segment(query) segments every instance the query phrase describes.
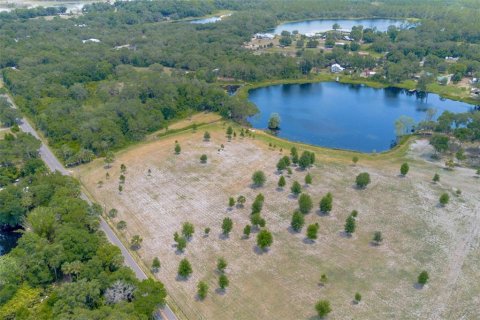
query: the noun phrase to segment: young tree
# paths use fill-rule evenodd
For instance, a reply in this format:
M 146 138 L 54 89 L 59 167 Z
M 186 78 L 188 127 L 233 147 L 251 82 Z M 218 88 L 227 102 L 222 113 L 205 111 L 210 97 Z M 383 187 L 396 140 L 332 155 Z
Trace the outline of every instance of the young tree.
M 205 133 L 204 131 L 204 135 L 203 137 L 204 141 L 210 141 L 211 136 L 209 132 L 207 130 Z
M 250 220 L 253 226 L 257 226 L 264 227 L 266 223 L 264 219 L 261 217 L 260 213 L 254 213 L 253 215 L 252 213 Z
M 358 216 L 358 211 L 356 210 L 352 210 L 351 214 L 350 215 L 355 218 Z
M 305 177 L 305 184 L 309 185 L 312 184 L 312 177 L 310 173 L 308 173 Z
M 449 200 L 449 195 L 446 193 L 444 193 L 440 196 L 439 201 L 441 205 L 442 206 L 446 206 L 444 205 L 448 204 Z
M 138 250 L 140 247 L 143 240 L 139 235 L 134 235 L 131 240 L 131 248 L 134 250 Z
M 370 176 L 368 173 L 364 172 L 362 173 L 360 173 L 356 178 L 356 183 L 357 187 L 362 189 L 366 187 L 370 182 Z
M 227 136 L 231 136 L 233 133 L 233 128 L 230 126 L 229 126 L 226 131 Z
M 402 176 L 406 176 L 409 170 L 409 166 L 408 163 L 404 163 L 401 165 L 400 172 Z
M 326 274 L 322 274 L 320 278 L 320 283 L 323 287 L 324 286 L 327 284 L 328 280 L 327 276 Z
M 122 193 L 123 189 L 123 186 L 121 185 L 118 186 L 119 193 Z
M 286 180 L 285 180 L 284 176 L 281 176 L 279 179 L 278 184 L 277 184 L 279 188 L 283 188 L 286 184 Z
M 263 250 L 264 250 L 271 246 L 273 242 L 273 237 L 271 233 L 267 230 L 263 229 L 265 230 L 261 230 L 257 235 L 257 246 Z
M 241 196 L 238 196 L 237 201 L 237 205 L 241 207 L 243 207 L 246 201 L 246 199 L 243 195 L 239 195 Z
M 319 224 L 317 223 L 313 224 L 311 224 L 307 227 L 307 231 L 306 234 L 308 239 L 313 240 L 317 239 L 317 235 L 319 228 Z
M 194 226 L 192 223 L 188 222 L 184 222 L 182 226 L 182 232 L 183 236 L 187 239 L 190 239 L 193 235 L 195 231 Z
M 251 227 L 250 225 L 246 225 L 243 230 L 243 233 L 246 238 L 249 238 L 251 231 Z
M 346 222 L 344 228 L 345 232 L 350 235 L 351 234 L 355 231 L 356 227 L 355 217 L 354 219 L 354 217 L 350 215 L 346 220 Z
M 127 173 L 126 172 L 126 168 L 125 164 L 121 164 L 120 167 L 120 172 L 123 174 Z
M 434 182 L 436 183 L 440 181 L 440 177 L 438 173 L 435 173 L 433 179 L 432 178 L 433 182 Z
M 327 214 L 332 210 L 333 204 L 333 197 L 331 193 L 329 191 L 321 200 L 319 205 L 320 207 L 320 211 Z
M 200 158 L 200 162 L 202 163 L 206 163 L 208 158 L 206 154 L 202 154 Z
M 222 226 L 223 234 L 226 236 L 228 236 L 231 231 L 233 227 L 233 223 L 232 219 L 231 219 L 227 217 L 223 219 Z
M 291 192 L 296 196 L 298 196 L 301 192 L 301 186 L 299 182 L 298 181 L 294 181 L 291 187 Z
M 161 266 L 161 264 L 158 257 L 155 257 L 152 262 L 151 270 L 155 273 L 158 272 Z
M 268 128 L 271 130 L 278 130 L 280 127 L 280 121 L 281 121 L 280 117 L 278 113 L 272 113 L 270 116 L 268 123 Z
M 224 273 L 226 268 L 228 265 L 225 259 L 223 258 L 219 258 L 217 261 L 217 269 L 220 273 Z
M 204 300 L 206 297 L 207 296 L 209 287 L 207 283 L 203 281 L 200 281 L 197 286 L 197 293 L 198 297 L 200 300 Z
M 355 294 L 354 299 L 356 304 L 360 303 L 362 299 L 362 297 L 360 293 L 358 292 L 356 293 Z
M 298 152 L 296 148 L 297 147 L 292 147 L 290 152 L 291 158 L 293 164 L 297 164 L 299 160 Z
M 311 197 L 308 194 L 302 193 L 299 198 L 298 200 L 299 206 L 299 210 L 302 212 L 300 213 L 307 214 L 312 209 L 313 205 Z
M 359 157 L 357 156 L 353 156 L 352 159 L 353 164 L 356 165 L 359 160 Z
M 228 204 L 231 209 L 235 204 L 235 199 L 232 197 L 230 197 L 229 200 L 229 204 Z
M 115 161 L 115 156 L 113 152 L 109 151 L 108 151 L 105 156 L 104 163 L 105 161 L 106 168 L 110 168 L 112 163 Z
M 296 212 L 295 210 L 292 216 L 291 223 L 291 225 L 292 229 L 297 232 L 300 232 L 302 228 L 304 225 L 304 217 L 302 213 L 300 211 L 296 210 Z
M 118 222 L 117 225 L 117 229 L 119 230 L 123 230 L 127 227 L 127 223 L 124 221 L 122 220 Z
M 381 232 L 379 231 L 375 231 L 373 236 L 373 240 L 376 245 L 380 245 L 383 240 L 383 237 Z
M 310 152 L 306 151 L 304 151 L 301 156 L 298 162 L 299 165 L 303 170 L 307 168 L 311 165 L 313 164 L 312 161 L 312 155 Z
M 175 146 L 174 150 L 176 155 L 180 154 L 181 150 L 181 148 L 180 144 L 176 143 Z
M 229 281 L 228 277 L 224 274 L 222 274 L 221 276 L 220 274 L 219 281 L 219 287 L 223 290 L 225 290 L 229 285 Z
M 206 236 L 208 236 L 210 232 L 210 228 L 208 227 L 207 226 L 204 230 L 205 237 Z
M 455 161 L 454 163 L 453 159 L 449 159 L 445 162 L 445 166 L 449 169 L 447 170 L 453 170 L 455 166 Z
M 285 163 L 283 156 L 282 158 L 278 160 L 280 161 L 278 161 L 276 166 L 278 171 L 280 172 L 286 169 L 287 167 L 286 161 Z
M 318 316 L 322 318 L 329 314 L 332 310 L 329 301 L 325 300 L 319 300 L 315 306 Z
M 252 214 L 259 213 L 260 213 L 263 207 L 264 199 L 262 194 L 257 195 L 257 196 L 252 204 Z
M 125 183 L 125 179 L 126 179 L 124 175 L 122 173 L 119 178 L 119 182 L 120 184 L 124 184 Z
M 178 251 L 183 252 L 187 245 L 187 239 L 185 237 L 181 236 L 182 237 L 178 237 L 176 241 L 177 243 L 176 247 Z
M 424 285 L 428 282 L 429 278 L 428 272 L 426 271 L 422 271 L 419 275 L 417 281 L 420 285 Z
M 178 275 L 183 278 L 188 278 L 191 274 L 193 271 L 190 262 L 185 258 L 180 261 L 178 269 Z
M 113 207 L 110 211 L 109 209 L 108 216 L 110 218 L 115 218 L 117 216 L 118 212 L 118 210 L 114 208 Z
M 259 170 L 259 171 L 254 172 L 254 173 L 252 176 L 253 185 L 256 187 L 260 187 L 264 185 L 266 181 L 266 177 L 264 173 L 264 172 Z

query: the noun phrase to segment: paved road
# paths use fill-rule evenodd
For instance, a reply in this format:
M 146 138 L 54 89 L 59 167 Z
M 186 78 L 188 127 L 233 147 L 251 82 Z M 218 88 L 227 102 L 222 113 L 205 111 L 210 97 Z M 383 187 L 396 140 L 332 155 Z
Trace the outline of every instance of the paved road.
M 42 142 L 39 152 L 42 159 L 52 172 L 58 171 L 64 175 L 72 175 L 59 161 L 53 153 L 42 140 L 26 118 L 22 118 L 19 126 L 22 131 L 31 134 Z M 133 270 L 139 280 L 144 280 L 148 278 L 144 272 L 135 261 L 130 253 L 103 218 L 101 216 L 100 227 L 110 242 L 120 248 L 122 254 L 124 258 L 124 263 Z M 170 320 L 178 320 L 173 312 L 167 304 L 159 312 L 161 319 Z M 9 95 L 4 95 L 11 104 L 13 108 L 17 108 L 13 101 Z M 81 197 L 89 203 L 91 203 L 90 199 L 82 192 Z

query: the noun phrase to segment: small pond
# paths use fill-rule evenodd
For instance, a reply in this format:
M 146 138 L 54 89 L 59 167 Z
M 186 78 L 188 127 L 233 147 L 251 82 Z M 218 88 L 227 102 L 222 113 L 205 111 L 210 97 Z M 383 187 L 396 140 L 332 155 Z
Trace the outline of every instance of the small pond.
M 254 89 L 249 92 L 249 100 L 256 104 L 260 112 L 249 119 L 254 128 L 265 129 L 268 125 L 268 119 L 272 113 L 278 113 L 281 118 L 281 128 L 278 132 L 279 136 L 286 139 L 326 147 L 353 150 L 365 152 L 378 152 L 390 149 L 396 138 L 395 129 L 395 121 L 401 116 L 407 116 L 413 118 L 416 122 L 424 120 L 428 109 L 433 108 L 437 110 L 435 118 L 446 110 L 457 113 L 471 111 L 473 106 L 466 103 L 443 99 L 432 93 L 421 99 L 405 90 L 394 88 L 376 89 L 362 85 L 354 85 L 331 82 L 322 83 L 277 85 Z
M 361 25 L 365 28 L 375 28 L 379 31 L 385 32 L 391 24 L 400 27 L 405 27 L 410 25 L 406 20 L 390 19 L 320 19 L 318 20 L 309 20 L 285 23 L 280 25 L 275 28 L 273 33 L 279 34 L 283 31 L 287 31 L 291 32 L 295 30 L 302 34 L 321 32 L 332 30 L 333 25 L 336 23 L 340 26 L 340 30 L 351 31 L 352 27 Z

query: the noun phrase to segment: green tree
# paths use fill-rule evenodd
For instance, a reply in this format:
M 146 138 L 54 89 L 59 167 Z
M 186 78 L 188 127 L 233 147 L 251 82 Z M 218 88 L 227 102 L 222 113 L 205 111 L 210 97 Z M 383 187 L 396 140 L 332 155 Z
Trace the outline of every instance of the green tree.
M 331 193 L 329 191 L 321 200 L 319 205 L 320 207 L 320 211 L 324 213 L 328 213 L 331 212 L 333 205 L 333 197 Z
M 370 182 L 370 176 L 368 173 L 364 172 L 362 173 L 360 173 L 356 178 L 356 183 L 357 187 L 362 189 L 366 187 Z
M 187 240 L 186 238 L 182 236 L 183 237 L 178 237 L 176 240 L 177 244 L 176 246 L 177 250 L 183 252 L 187 245 Z
M 291 189 L 292 194 L 295 194 L 293 195 L 298 196 L 301 192 L 301 186 L 299 182 L 298 181 L 294 181 L 292 184 Z
M 409 171 L 409 167 L 408 163 L 404 163 L 401 165 L 400 172 L 402 176 L 406 176 L 406 175 Z
M 182 226 L 182 233 L 185 238 L 190 239 L 193 235 L 195 231 L 194 225 L 192 223 L 188 222 L 184 222 Z
M 295 212 L 294 210 L 293 216 L 292 214 L 291 225 L 292 229 L 297 232 L 300 232 L 301 230 L 304 225 L 304 216 L 300 211 L 296 210 Z
M 357 304 L 361 302 L 362 298 L 361 294 L 358 292 L 356 292 L 354 298 L 354 299 Z
M 266 221 L 261 217 L 260 213 L 254 213 L 253 215 L 252 213 L 250 220 L 253 226 L 257 226 L 264 227 L 266 223 Z
M 229 204 L 228 202 L 229 207 L 230 207 L 232 208 L 235 204 L 235 199 L 232 197 L 229 198 Z
M 351 234 L 355 231 L 356 227 L 356 224 L 355 219 L 351 214 L 346 220 L 346 222 L 344 228 L 345 232 L 350 235 Z
M 226 131 L 227 136 L 230 137 L 232 136 L 233 132 L 233 128 L 230 126 L 229 126 Z
M 219 278 L 219 287 L 223 290 L 225 290 L 229 285 L 229 281 L 228 277 L 225 274 L 221 274 Z
M 205 142 L 206 141 L 210 141 L 211 137 L 210 133 L 207 131 L 205 131 L 204 134 L 203 138 Z
M 373 240 L 376 245 L 378 245 L 382 243 L 383 239 L 382 233 L 379 231 L 375 231 L 373 236 Z
M 440 181 L 440 177 L 438 173 L 435 173 L 433 179 L 432 178 L 433 182 L 434 182 L 436 183 Z
M 440 196 L 439 201 L 441 205 L 442 206 L 446 206 L 447 203 L 448 205 L 449 199 L 449 195 L 446 193 L 444 193 Z
M 299 209 L 303 214 L 307 214 L 312 209 L 313 205 L 311 197 L 308 194 L 302 193 L 298 199 Z
M 202 154 L 200 158 L 201 163 L 206 163 L 208 158 L 207 159 L 207 155 L 206 154 Z
M 359 160 L 359 157 L 357 156 L 353 156 L 352 159 L 353 164 L 356 165 Z
M 280 176 L 279 180 L 277 185 L 278 185 L 279 188 L 283 188 L 286 184 L 286 180 L 285 180 L 284 176 Z
M 210 228 L 208 227 L 207 226 L 204 230 L 205 237 L 206 236 L 208 236 L 210 232 Z
M 420 285 L 424 285 L 428 282 L 429 278 L 428 272 L 426 271 L 422 271 L 419 275 L 417 281 Z
M 176 143 L 175 146 L 174 150 L 176 155 L 180 154 L 181 150 L 181 148 L 180 144 Z
M 278 113 L 272 113 L 270 116 L 268 123 L 268 128 L 271 130 L 278 130 L 280 127 L 280 117 Z
M 118 212 L 118 210 L 114 208 L 113 207 L 110 211 L 109 209 L 108 216 L 110 218 L 115 218 L 117 216 Z
M 312 184 L 312 177 L 310 173 L 308 173 L 305 177 L 305 184 L 309 185 Z
M 241 207 L 243 207 L 246 201 L 246 199 L 243 195 L 239 195 L 241 196 L 238 196 L 237 201 L 237 205 Z
M 307 231 L 306 234 L 308 239 L 313 240 L 317 239 L 317 235 L 319 228 L 319 224 L 317 223 L 313 224 L 311 224 L 307 227 Z
M 308 152 L 309 151 L 304 151 L 298 161 L 299 166 L 303 169 L 305 169 L 309 167 L 309 166 L 313 164 L 312 159 L 313 158 L 314 160 L 314 153 Z
M 250 225 L 246 225 L 243 230 L 243 233 L 246 238 L 249 238 L 251 231 L 251 227 Z
M 152 262 L 151 270 L 155 273 L 158 272 L 161 266 L 161 265 L 160 261 L 158 257 L 155 257 Z
M 278 171 L 280 172 L 286 169 L 287 167 L 287 165 L 283 157 L 278 161 L 276 166 Z
M 224 258 L 220 258 L 218 259 L 217 260 L 217 270 L 222 273 L 224 273 L 226 268 L 228 265 L 225 259 Z
M 252 176 L 253 185 L 256 187 L 260 187 L 264 185 L 266 181 L 266 177 L 264 173 L 265 172 L 258 170 L 260 171 L 255 171 L 253 175 Z
M 138 250 L 140 247 L 143 240 L 139 235 L 134 235 L 131 239 L 131 248 L 134 250 Z
M 120 230 L 124 230 L 126 228 L 127 224 L 125 221 L 122 220 L 118 222 L 117 225 L 117 229 Z
M 223 219 L 222 226 L 223 234 L 226 236 L 228 236 L 231 231 L 233 227 L 233 223 L 232 219 L 231 219 L 227 217 Z
M 178 269 L 178 275 L 183 278 L 186 278 L 190 276 L 193 271 L 190 262 L 185 258 L 180 261 Z
M 126 168 L 125 164 L 122 163 L 120 166 L 120 172 L 123 174 L 127 173 L 126 172 Z
M 261 230 L 257 235 L 257 245 L 260 249 L 264 250 L 268 248 L 272 245 L 273 241 L 273 237 L 271 233 L 267 230 L 263 229 L 265 230 Z
M 162 283 L 151 279 L 146 279 L 139 283 L 134 294 L 135 299 L 133 300 L 135 312 L 137 314 L 141 314 L 145 315 L 149 317 L 161 306 L 165 304 L 165 300 L 167 295 L 167 292 Z
M 106 153 L 104 161 L 107 168 L 111 168 L 111 164 L 115 161 L 115 156 L 113 152 L 110 151 Z
M 209 287 L 207 283 L 203 281 L 200 281 L 197 286 L 197 294 L 200 300 L 204 300 L 206 297 L 208 293 Z
M 332 310 L 329 301 L 325 300 L 319 300 L 315 306 L 318 316 L 322 318 L 329 314 Z
M 293 164 L 297 164 L 299 160 L 297 148 L 296 150 L 296 147 L 292 147 L 290 151 L 290 153 L 292 161 Z
M 443 135 L 435 134 L 431 137 L 430 142 L 430 143 L 434 148 L 437 153 L 442 153 L 448 150 L 449 138 L 450 137 Z
M 258 194 L 252 204 L 252 214 L 259 213 L 262 211 L 263 206 L 264 202 L 264 197 L 262 193 Z

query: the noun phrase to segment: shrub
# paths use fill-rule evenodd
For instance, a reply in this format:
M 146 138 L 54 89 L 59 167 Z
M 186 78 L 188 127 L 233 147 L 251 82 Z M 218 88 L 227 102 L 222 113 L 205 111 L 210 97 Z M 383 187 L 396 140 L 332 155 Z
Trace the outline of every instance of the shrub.
M 301 194 L 298 200 L 299 206 L 300 211 L 304 214 L 306 214 L 312 209 L 313 205 L 311 198 L 308 194 L 303 194 L 305 193 Z
M 292 229 L 297 232 L 301 231 L 302 228 L 304 224 L 304 217 L 302 213 L 300 211 L 296 210 L 292 215 L 291 224 Z
M 221 274 L 223 275 L 220 275 L 219 280 L 219 287 L 223 290 L 225 290 L 229 285 L 229 281 L 226 275 L 225 274 Z
M 428 272 L 426 271 L 422 271 L 419 275 L 417 281 L 419 284 L 424 285 L 428 282 L 429 278 Z
M 229 207 L 233 207 L 235 204 L 235 199 L 232 197 L 230 197 L 229 200 L 229 205 L 228 203 Z
M 252 179 L 254 186 L 259 187 L 263 186 L 264 185 L 266 181 L 266 177 L 263 171 L 257 171 L 252 175 Z
M 257 226 L 264 227 L 266 222 L 265 221 L 261 216 L 260 213 L 255 213 L 251 215 L 251 221 L 252 225 Z
M 321 300 L 316 303 L 315 308 L 319 317 L 324 317 L 330 313 L 332 310 L 329 301 L 325 300 Z
M 286 181 L 284 177 L 285 176 L 281 176 L 279 179 L 278 183 L 278 187 L 281 188 L 282 188 L 286 185 Z
M 207 131 L 205 132 L 203 137 L 205 141 L 209 141 L 211 137 L 210 133 Z
M 222 273 L 223 273 L 228 265 L 225 259 L 223 258 L 219 258 L 217 261 L 217 270 Z
M 373 236 L 373 240 L 376 245 L 378 245 L 383 241 L 383 237 L 381 232 L 379 231 L 375 231 Z
M 161 264 L 158 257 L 155 257 L 152 262 L 152 264 L 151 268 L 154 273 L 158 272 L 159 268 L 160 270 Z
M 183 237 L 178 237 L 176 241 L 177 243 L 177 247 L 176 245 L 177 250 L 182 251 L 186 248 L 187 244 L 187 242 L 186 238 L 182 236 Z
M 355 218 L 358 216 L 358 211 L 357 210 L 353 210 L 350 215 Z
M 202 154 L 200 158 L 201 163 L 206 163 L 207 161 L 207 156 L 206 154 Z
M 245 196 L 241 195 L 239 197 L 238 195 L 237 201 L 237 205 L 241 207 L 243 207 L 246 201 L 246 200 Z
M 317 239 L 317 235 L 319 228 L 319 224 L 317 223 L 313 224 L 310 224 L 307 228 L 307 232 L 306 234 L 308 239 L 314 240 Z
M 320 211 L 325 213 L 329 213 L 332 209 L 333 203 L 333 197 L 331 193 L 329 192 L 323 197 L 322 198 L 319 205 L 320 207 Z
M 263 250 L 264 250 L 272 245 L 273 241 L 273 237 L 271 233 L 267 230 L 262 230 L 258 233 L 257 238 L 257 246 Z
M 345 232 L 348 234 L 352 234 L 355 230 L 356 228 L 356 224 L 355 219 L 354 217 L 350 215 L 346 220 L 346 222 L 344 228 Z
M 119 230 L 123 230 L 127 227 L 127 223 L 124 221 L 122 220 L 118 222 L 117 225 L 117 229 Z
M 356 303 L 359 303 L 361 301 L 362 297 L 360 293 L 358 291 L 356 294 L 355 292 L 355 296 L 354 298 Z
M 227 217 L 223 219 L 222 226 L 223 233 L 224 235 L 228 235 L 231 231 L 233 227 L 233 223 L 232 219 L 231 219 Z
M 356 183 L 357 187 L 362 188 L 362 189 L 366 187 L 370 182 L 370 176 L 368 173 L 364 172 L 362 173 L 360 173 L 356 178 Z
M 192 223 L 188 222 L 184 222 L 182 226 L 182 233 L 184 237 L 188 239 L 192 237 L 195 231 L 194 226 Z
M 296 196 L 298 196 L 301 192 L 301 186 L 299 182 L 298 181 L 294 181 L 291 187 L 291 192 Z
M 204 229 L 204 234 L 208 236 L 208 235 L 210 232 L 210 228 L 208 227 Z
M 111 218 L 115 218 L 117 216 L 118 210 L 114 208 L 112 208 L 108 213 L 108 217 Z
M 409 166 L 408 163 L 404 163 L 401 165 L 400 172 L 402 176 L 406 176 L 406 174 L 407 174 L 409 170 Z
M 185 258 L 180 261 L 178 269 L 178 275 L 181 277 L 186 278 L 190 276 L 193 271 L 190 262 Z
M 176 155 L 180 154 L 181 150 L 181 146 L 177 143 L 176 142 L 174 150 Z
M 310 173 L 308 173 L 305 177 L 305 184 L 309 185 L 312 184 L 312 177 Z
M 353 156 L 352 158 L 352 162 L 353 162 L 355 166 L 359 160 L 358 156 Z
M 244 236 L 248 238 L 250 235 L 251 231 L 251 227 L 250 225 L 246 225 L 243 230 L 243 232 Z
M 432 182 L 436 182 L 435 183 L 440 181 L 440 177 L 438 173 L 435 173 L 435 174 L 432 180 L 434 181 Z
M 442 206 L 446 206 L 444 205 L 448 204 L 449 200 L 449 195 L 446 193 L 444 193 L 440 196 L 439 201 L 441 205 Z
M 206 297 L 207 296 L 209 287 L 208 284 L 203 281 L 200 281 L 197 286 L 198 291 L 197 292 L 198 296 L 200 300 L 204 300 Z

